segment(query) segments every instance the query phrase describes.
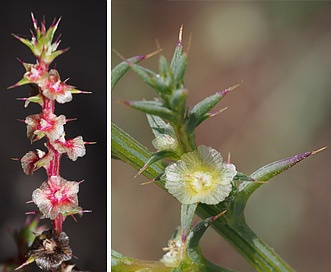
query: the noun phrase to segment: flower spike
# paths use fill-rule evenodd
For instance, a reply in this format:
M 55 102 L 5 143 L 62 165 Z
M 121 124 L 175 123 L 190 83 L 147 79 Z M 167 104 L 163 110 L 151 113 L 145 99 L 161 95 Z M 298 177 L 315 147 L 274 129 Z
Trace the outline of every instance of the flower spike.
M 30 48 L 36 58 L 36 63 L 27 63 L 18 59 L 25 69 L 24 77 L 9 88 L 30 84 L 31 90 L 27 97 L 16 99 L 24 102 L 26 108 L 31 102 L 39 104 L 42 112 L 28 116 L 23 120 L 18 120 L 26 124 L 26 134 L 31 143 L 43 139 L 46 151 L 39 150 L 27 152 L 24 156 L 15 160 L 20 161 L 23 172 L 28 175 L 33 175 L 33 172 L 41 168 L 45 169 L 48 178 L 32 193 L 32 200 L 26 203 L 33 203 L 38 207 L 38 211 L 27 212 L 26 214 L 32 214 L 44 219 L 49 218 L 52 222 L 52 229 L 35 236 L 34 242 L 29 243 L 26 253 L 27 261 L 20 265 L 16 270 L 21 268 L 34 261 L 42 270 L 53 271 L 70 271 L 76 266 L 70 262 L 73 255 L 69 246 L 69 239 L 61 229 L 66 217 L 71 216 L 76 221 L 75 214 L 81 215 L 90 211 L 82 209 L 79 205 L 78 200 L 79 185 L 83 182 L 68 181 L 60 176 L 60 161 L 63 154 L 67 155 L 73 162 L 86 154 L 85 144 L 92 144 L 96 142 L 85 142 L 81 136 L 69 140 L 65 139 L 64 124 L 77 119 L 73 118 L 67 118 L 63 115 L 55 115 L 55 109 L 56 103 L 66 103 L 72 101 L 72 94 L 89 94 L 90 92 L 80 90 L 73 86 L 67 84 L 68 79 L 61 81 L 59 73 L 55 68 L 49 69 L 53 60 L 68 49 L 58 50 L 61 34 L 54 41 L 54 35 L 61 19 L 54 19 L 50 27 L 46 29 L 46 22 L 44 18 L 39 26 L 32 12 L 31 14 L 33 29 L 30 40 L 13 34 L 14 37 Z
M 56 22 L 54 21 L 47 31 L 46 28 L 45 21 L 41 22 L 41 27 L 38 26 L 33 14 L 31 14 L 32 19 L 34 28 L 34 34 L 31 30 L 32 37 L 31 40 L 26 39 L 13 34 L 12 35 L 24 44 L 29 47 L 38 60 L 42 60 L 45 64 L 49 65 L 55 58 L 68 50 L 70 48 L 60 50 L 56 50 L 60 42 L 61 41 L 57 40 L 53 43 L 53 39 L 61 18 L 59 18 Z

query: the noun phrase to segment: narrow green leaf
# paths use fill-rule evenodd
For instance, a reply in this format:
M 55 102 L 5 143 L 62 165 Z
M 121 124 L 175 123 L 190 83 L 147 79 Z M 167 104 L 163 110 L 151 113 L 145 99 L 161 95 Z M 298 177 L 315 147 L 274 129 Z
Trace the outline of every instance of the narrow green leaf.
M 186 70 L 187 64 L 187 60 L 188 58 L 186 53 L 184 53 L 178 58 L 173 74 L 177 89 L 178 87 L 182 87 L 184 77 Z
M 225 210 L 217 215 L 209 217 L 200 222 L 193 227 L 188 237 L 188 242 L 189 248 L 198 251 L 199 247 L 199 244 L 200 240 L 207 229 L 212 223 L 226 212 L 226 210 Z
M 133 71 L 148 85 L 154 89 L 158 94 L 160 97 L 164 98 L 171 93 L 171 89 L 168 85 L 165 79 L 151 70 L 136 64 L 131 64 L 130 66 Z
M 166 77 L 170 75 L 171 71 L 170 71 L 168 63 L 166 59 L 162 54 L 159 59 L 159 66 L 160 76 Z
M 139 171 L 135 176 L 136 177 L 140 175 L 143 171 L 145 171 L 148 166 L 152 165 L 152 164 L 164 159 L 171 159 L 178 160 L 179 158 L 175 152 L 167 150 L 163 150 L 152 154 L 152 155 L 148 161 L 145 164 Z
M 179 32 L 179 36 L 177 45 L 174 52 L 173 57 L 170 64 L 170 68 L 172 72 L 173 74 L 176 68 L 179 57 L 182 55 L 182 48 L 183 50 L 182 41 L 182 33 L 183 27 L 182 25 Z
M 149 54 L 135 56 L 126 60 L 123 61 L 119 64 L 114 67 L 111 72 L 111 90 L 112 90 L 125 73 L 130 69 L 130 65 L 133 64 L 140 62 L 140 61 L 148 58 L 153 56 L 161 50 L 158 50 Z
M 238 171 L 236 175 L 233 179 L 235 180 L 244 181 L 251 181 L 249 182 L 256 181 L 251 177 L 246 175 L 246 174 L 239 172 Z
M 149 150 L 128 134 L 117 126 L 112 123 L 111 132 L 111 152 L 112 156 L 117 158 L 129 164 L 137 170 L 141 169 L 151 156 L 152 154 Z M 151 180 L 162 174 L 164 171 L 164 167 L 161 163 L 157 162 L 148 167 L 143 173 L 147 178 Z M 154 182 L 164 189 L 164 184 L 161 179 Z
M 162 91 L 162 95 L 160 94 L 164 99 L 167 99 L 171 94 L 174 88 L 174 78 L 167 61 L 165 57 L 161 55 L 159 59 L 159 69 L 160 77 L 156 78 L 161 82 L 157 84 L 160 84 L 159 89 L 161 90 L 162 88 L 166 89 Z
M 178 89 L 174 91 L 169 100 L 169 105 L 171 109 L 179 114 L 179 115 L 184 116 L 184 115 L 186 108 L 186 103 L 188 92 L 186 89 Z
M 8 89 L 12 89 L 12 88 L 20 86 L 31 83 L 30 80 L 24 77 L 16 83 L 8 87 Z
M 176 123 L 177 119 L 176 114 L 168 108 L 164 107 L 162 103 L 155 101 L 128 101 L 124 102 L 124 104 L 132 108 L 139 110 L 148 114 L 158 116 L 164 119 L 173 124 Z
M 129 63 L 137 63 L 145 58 L 145 55 L 140 55 L 142 56 L 135 56 L 127 60 L 123 61 L 112 69 L 111 74 L 111 90 L 112 90 L 125 73 L 130 69 L 130 67 Z
M 212 113 L 213 112 L 209 112 L 204 115 L 198 120 L 197 119 L 197 123 L 196 127 L 198 127 L 202 122 L 211 117 L 213 117 L 221 113 L 227 109 L 227 107 L 224 108 Z
M 187 133 L 190 133 L 194 131 L 197 126 L 201 123 L 201 119 L 205 118 L 205 115 L 223 98 L 226 94 L 240 86 L 239 84 L 236 85 L 222 91 L 215 93 L 215 94 L 204 99 L 197 104 L 189 111 L 188 116 L 186 121 L 186 125 Z
M 262 167 L 249 176 L 258 181 L 265 182 L 295 165 L 300 162 L 306 158 L 319 152 L 324 150 L 327 147 L 324 147 L 317 150 L 303 153 L 286 158 L 269 164 Z M 240 191 L 239 195 L 243 195 L 247 202 L 248 197 L 257 189 L 264 183 L 258 183 L 244 182 L 240 187 Z
M 155 137 L 158 137 L 165 134 L 171 136 L 171 137 L 175 137 L 175 133 L 173 127 L 163 121 L 163 119 L 158 116 L 155 116 L 147 114 L 146 117 L 147 115 L 148 122 L 150 126 Z
M 199 267 L 199 271 L 212 272 L 219 272 L 224 271 L 230 272 L 231 270 L 226 269 L 208 261 L 202 254 L 199 246 L 200 240 L 205 232 L 212 223 L 227 211 L 223 211 L 223 212 L 215 216 L 210 217 L 205 219 L 194 226 L 190 232 L 187 238 L 187 244 L 186 253 L 192 262 Z

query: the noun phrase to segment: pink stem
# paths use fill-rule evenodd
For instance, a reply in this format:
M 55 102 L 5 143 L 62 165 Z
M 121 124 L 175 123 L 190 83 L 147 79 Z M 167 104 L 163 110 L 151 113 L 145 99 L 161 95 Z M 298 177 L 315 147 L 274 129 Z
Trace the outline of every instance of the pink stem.
M 60 174 L 60 162 L 61 156 L 62 154 L 57 151 L 50 142 L 51 141 L 47 140 L 47 146 L 49 150 L 48 151 L 53 153 L 53 157 L 49 164 L 49 168 L 48 166 L 47 171 L 48 178 L 52 176 L 59 176 Z M 53 101 L 44 96 L 43 95 L 43 100 L 42 111 L 47 114 L 54 114 L 55 106 L 55 101 Z M 53 221 L 52 219 L 53 229 L 59 233 L 62 232 L 62 225 L 64 221 L 63 215 L 59 214 Z
M 53 222 L 53 229 L 59 233 L 63 232 L 62 231 L 62 224 L 64 220 L 63 216 L 61 215 L 63 214 L 59 214 L 52 222 Z

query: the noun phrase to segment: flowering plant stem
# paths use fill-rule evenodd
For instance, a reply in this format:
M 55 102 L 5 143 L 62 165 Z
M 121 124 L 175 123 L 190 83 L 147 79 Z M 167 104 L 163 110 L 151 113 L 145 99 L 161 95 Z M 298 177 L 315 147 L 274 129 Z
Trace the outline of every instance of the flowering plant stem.
M 226 213 L 213 222 L 212 227 L 221 235 L 233 246 L 237 249 L 240 254 L 258 271 L 294 271 L 282 258 L 275 253 L 273 249 L 257 236 L 248 226 L 245 221 L 244 210 L 246 203 L 243 198 L 240 206 L 238 203 L 235 207 L 221 203 L 215 206 L 202 204 L 199 204 L 196 213 L 203 219 L 213 216 L 223 210 L 227 209 Z M 134 167 L 138 171 L 145 163 L 152 154 L 149 150 L 121 129 L 112 123 L 111 141 L 112 139 L 112 153 L 114 157 L 118 158 Z M 164 172 L 164 166 L 160 163 L 155 163 L 148 167 L 143 173 L 148 179 L 154 179 Z M 165 190 L 164 184 L 161 179 L 154 182 Z M 232 214 L 236 213 L 235 221 Z
M 252 193 L 268 180 L 293 166 L 304 159 L 321 151 L 325 148 L 296 155 L 265 165 L 249 176 L 236 170 L 236 166 L 230 162 L 230 156 L 225 163 L 220 152 L 211 147 L 204 145 L 197 146 L 195 139 L 195 130 L 205 120 L 223 111 L 210 112 L 226 94 L 237 88 L 240 83 L 205 98 L 192 107 L 188 107 L 186 102 L 188 93 L 184 86 L 184 76 L 187 64 L 187 52 L 182 51 L 182 27 L 170 66 L 162 55 L 159 59 L 159 74 L 145 68 L 137 64 L 140 60 L 152 55 L 138 56 L 123 61 L 112 70 L 112 89 L 125 72 L 130 68 L 146 83 L 156 91 L 158 98 L 148 101 L 144 100 L 136 101 L 124 101 L 123 104 L 146 114 L 150 126 L 155 136 L 152 142 L 157 151 L 152 153 L 125 132 L 112 123 L 112 157 L 132 165 L 135 169 L 139 170 L 136 176 L 143 173 L 146 177 L 176 198 L 181 204 L 181 218 L 180 226 L 176 229 L 164 250 L 168 252 L 162 256 L 157 268 L 154 263 L 143 262 L 114 253 L 112 267 L 115 271 L 123 271 L 122 266 L 129 263 L 131 271 L 139 271 L 132 266 L 140 266 L 144 263 L 149 271 L 170 271 L 174 272 L 195 271 L 204 272 L 231 271 L 208 261 L 203 255 L 200 249 L 199 242 L 208 227 L 211 226 L 233 246 L 257 271 L 274 271 L 289 272 L 294 270 L 250 229 L 246 223 L 244 212 L 248 200 Z M 196 212 L 203 220 L 198 223 L 194 223 L 193 218 Z M 171 159 L 173 163 L 166 164 L 164 159 Z M 169 269 L 164 270 L 164 266 Z
M 41 108 L 40 113 L 27 116 L 23 121 L 27 126 L 27 136 L 32 143 L 43 139 L 46 151 L 39 150 L 30 151 L 18 159 L 25 174 L 32 176 L 34 171 L 44 167 L 47 175 L 47 180 L 42 182 L 41 186 L 32 192 L 32 202 L 36 204 L 38 211 L 28 212 L 44 219 L 50 219 L 52 223 L 52 228 L 44 231 L 35 237 L 34 241 L 28 245 L 25 255 L 25 262 L 14 270 L 19 270 L 34 261 L 41 270 L 54 272 L 71 271 L 75 265 L 71 260 L 74 256 L 69 244 L 69 238 L 63 230 L 63 222 L 69 216 L 76 220 L 75 215 L 81 215 L 85 212 L 78 204 L 79 182 L 66 180 L 60 176 L 60 167 L 61 157 L 65 154 L 71 161 L 76 161 L 78 157 L 82 157 L 86 154 L 85 145 L 93 142 L 84 142 L 81 135 L 72 139 L 66 139 L 64 124 L 75 119 L 68 119 L 63 115 L 57 116 L 55 113 L 56 103 L 63 104 L 72 101 L 72 94 L 90 93 L 79 90 L 75 87 L 67 84 L 67 80 L 61 81 L 59 73 L 55 68 L 51 69 L 51 65 L 55 58 L 69 49 L 57 49 L 60 43 L 59 38 L 53 40 L 55 32 L 61 19 L 55 20 L 47 30 L 45 20 L 38 24 L 33 14 L 31 14 L 34 30 L 30 39 L 12 35 L 29 48 L 36 58 L 36 63 L 26 63 L 20 60 L 25 69 L 24 77 L 8 89 L 29 84 L 32 87 L 28 97 L 18 99 L 25 101 L 25 108 L 31 103 L 39 104 Z

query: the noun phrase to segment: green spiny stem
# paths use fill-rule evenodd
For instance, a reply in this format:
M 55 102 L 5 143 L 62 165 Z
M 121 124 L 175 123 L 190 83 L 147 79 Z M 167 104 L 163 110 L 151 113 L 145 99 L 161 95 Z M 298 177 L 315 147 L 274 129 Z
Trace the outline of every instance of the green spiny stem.
M 116 251 L 112 251 L 112 268 L 111 270 L 115 272 L 127 271 L 134 272 L 143 271 L 164 272 L 171 272 L 172 268 L 168 267 L 166 267 L 163 263 L 156 261 L 151 261 L 139 260 L 132 258 L 124 256 Z
M 111 150 L 112 156 L 125 162 L 129 164 L 135 168 L 135 169 L 140 170 L 148 160 L 151 156 L 152 153 L 145 147 L 117 126 L 112 123 L 111 134 Z M 163 173 L 165 168 L 160 162 L 157 162 L 147 168 L 143 173 L 148 179 L 153 179 L 157 177 Z M 160 180 L 156 180 L 156 182 L 160 187 L 164 189 L 164 183 Z
M 232 270 L 226 269 L 216 265 L 215 264 L 211 262 L 206 259 L 204 259 L 204 271 L 219 272 L 234 272 L 234 270 Z
M 227 213 L 231 213 L 231 210 L 221 217 L 212 224 L 212 227 L 230 243 L 257 271 L 264 271 L 287 272 L 294 271 L 276 252 L 253 232 L 247 225 L 243 216 L 234 219 Z M 197 214 L 204 219 L 219 213 L 219 209 L 215 206 L 199 205 L 197 209 Z
M 230 244 L 234 246 L 243 257 L 248 260 L 251 265 L 258 271 L 277 271 L 282 272 L 293 271 L 293 269 L 279 256 L 274 252 L 274 250 L 258 237 L 247 225 L 243 216 L 235 219 L 228 217 L 230 216 L 226 214 L 215 221 L 212 225 L 215 230 L 227 240 Z M 111 135 L 112 139 L 112 154 L 116 157 L 129 164 L 138 170 L 144 165 L 151 155 L 151 152 L 137 141 L 115 125 L 112 123 L 112 131 Z M 220 211 L 219 207 L 204 205 L 198 205 L 197 213 L 202 219 L 218 214 Z M 155 163 L 147 168 L 143 173 L 148 179 L 153 179 L 163 174 L 164 168 L 161 163 Z M 165 190 L 163 181 L 160 180 L 155 183 Z

